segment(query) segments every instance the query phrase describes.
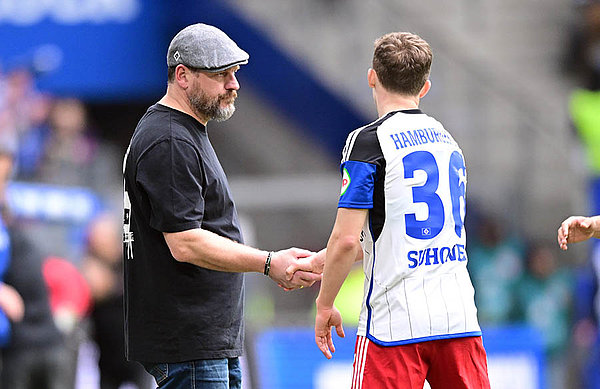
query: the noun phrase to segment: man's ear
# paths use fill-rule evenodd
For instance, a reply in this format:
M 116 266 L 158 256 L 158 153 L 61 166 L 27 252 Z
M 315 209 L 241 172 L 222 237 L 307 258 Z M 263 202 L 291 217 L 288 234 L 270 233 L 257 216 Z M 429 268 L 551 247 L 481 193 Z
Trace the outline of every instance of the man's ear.
M 179 86 L 183 89 L 187 89 L 189 85 L 191 72 L 186 66 L 180 64 L 176 66 L 175 73 L 175 80 Z
M 423 86 L 420 92 L 419 93 L 419 98 L 423 98 L 429 91 L 431 87 L 431 81 L 428 79 Z
M 367 78 L 368 82 L 370 88 L 374 88 L 376 83 L 377 77 L 377 75 L 374 69 L 370 68 L 369 69 L 367 74 Z

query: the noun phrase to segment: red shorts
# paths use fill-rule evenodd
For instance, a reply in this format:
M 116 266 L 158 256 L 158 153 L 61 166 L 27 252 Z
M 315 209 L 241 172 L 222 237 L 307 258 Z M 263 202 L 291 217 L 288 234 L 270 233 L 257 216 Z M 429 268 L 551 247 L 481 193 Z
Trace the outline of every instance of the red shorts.
M 351 389 L 423 389 L 426 378 L 432 389 L 490 389 L 487 368 L 487 359 L 481 337 L 469 337 L 427 341 L 423 342 L 396 346 L 381 346 L 374 343 L 362 336 L 358 336 L 355 348 L 352 383 Z

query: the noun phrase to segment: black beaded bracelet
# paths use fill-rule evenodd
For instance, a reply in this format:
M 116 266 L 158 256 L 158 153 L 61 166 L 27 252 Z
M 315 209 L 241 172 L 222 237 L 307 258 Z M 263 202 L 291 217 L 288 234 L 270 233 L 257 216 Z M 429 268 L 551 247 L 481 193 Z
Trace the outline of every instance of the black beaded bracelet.
M 266 276 L 269 276 L 270 269 L 273 252 L 269 252 L 266 260 L 263 274 Z

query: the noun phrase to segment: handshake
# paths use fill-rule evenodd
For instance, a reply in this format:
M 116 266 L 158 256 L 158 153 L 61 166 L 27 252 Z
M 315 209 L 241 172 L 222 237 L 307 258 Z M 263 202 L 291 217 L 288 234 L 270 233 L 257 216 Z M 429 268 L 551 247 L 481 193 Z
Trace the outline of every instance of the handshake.
M 291 248 L 272 253 L 270 269 L 267 275 L 281 287 L 288 291 L 312 286 L 317 281 L 321 280 L 325 259 L 325 251 L 324 249 L 317 253 L 303 249 Z

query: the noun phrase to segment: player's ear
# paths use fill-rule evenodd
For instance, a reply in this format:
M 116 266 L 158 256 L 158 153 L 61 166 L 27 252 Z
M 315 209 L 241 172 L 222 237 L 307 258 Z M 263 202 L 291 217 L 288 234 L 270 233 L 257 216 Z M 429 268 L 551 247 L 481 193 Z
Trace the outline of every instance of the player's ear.
M 370 68 L 369 69 L 367 74 L 367 78 L 368 82 L 370 88 L 374 88 L 376 83 L 377 77 L 377 75 L 374 69 Z
M 423 98 L 429 91 L 431 87 L 431 81 L 428 79 L 425 83 L 421 89 L 421 90 L 419 93 L 419 98 Z

